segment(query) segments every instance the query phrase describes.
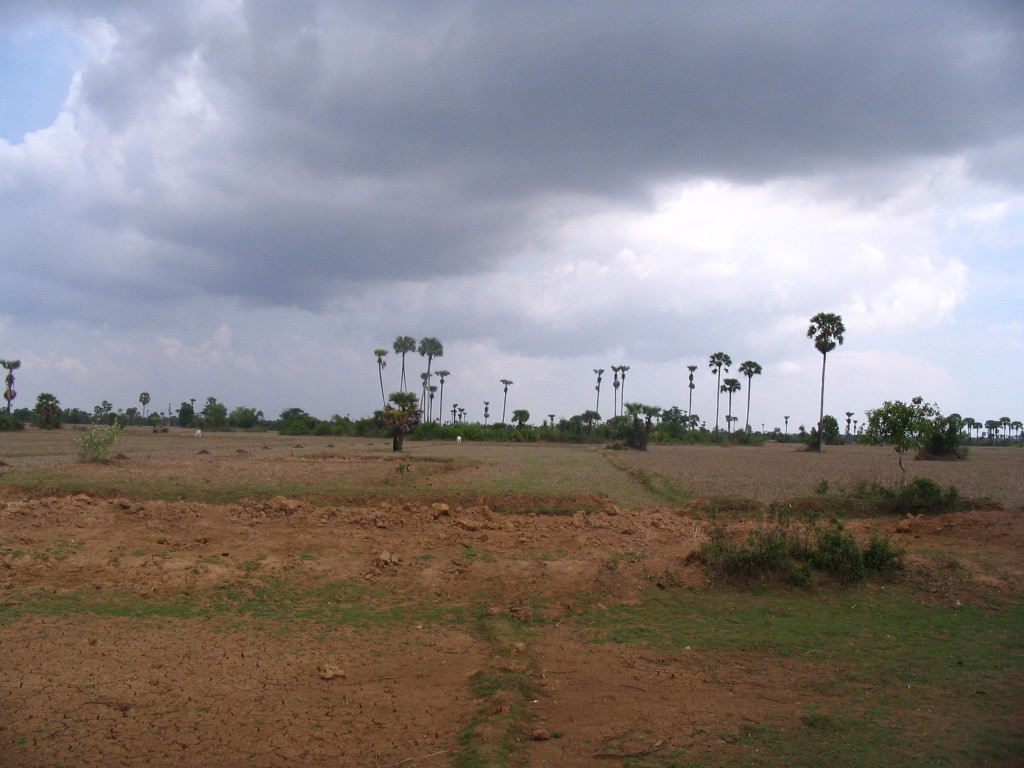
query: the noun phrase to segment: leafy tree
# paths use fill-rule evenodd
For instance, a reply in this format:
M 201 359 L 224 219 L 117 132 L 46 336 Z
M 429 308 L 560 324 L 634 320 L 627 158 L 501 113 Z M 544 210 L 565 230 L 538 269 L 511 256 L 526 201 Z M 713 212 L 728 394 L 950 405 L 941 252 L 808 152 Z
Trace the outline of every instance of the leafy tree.
M 825 444 L 836 445 L 841 443 L 840 436 L 839 421 L 833 416 L 829 415 L 825 415 L 822 420 L 822 429 L 823 431 L 822 440 Z M 806 437 L 806 443 L 809 450 L 817 451 L 819 442 L 818 427 L 812 427 L 811 431 Z
M 279 433 L 287 435 L 294 435 L 311 434 L 316 430 L 318 423 L 318 419 L 312 416 L 300 408 L 291 407 L 282 411 L 278 418 L 279 426 Z
M 147 392 L 142 392 L 139 396 L 139 401 L 143 408 L 142 415 L 144 420 L 146 417 L 146 409 L 148 405 L 151 401 L 151 395 Z
M 595 409 L 599 414 L 600 410 L 599 406 L 600 402 L 600 393 L 602 380 L 602 376 L 604 372 L 604 368 L 593 369 L 593 370 L 597 377 L 595 389 L 597 393 L 596 400 L 596 405 Z
M 518 409 L 513 411 L 512 421 L 516 423 L 518 428 L 524 427 L 530 418 L 530 414 L 528 410 L 522 409 Z
M 61 411 L 59 402 L 53 394 L 47 393 L 39 393 L 35 407 L 36 417 L 36 425 L 42 429 L 57 429 L 61 427 Z
M 5 377 L 5 381 L 6 387 L 4 393 L 4 398 L 7 404 L 7 414 L 11 415 L 12 402 L 16 397 L 17 393 L 14 389 L 15 378 L 12 372 L 21 366 L 21 360 L 4 360 L 0 359 L 0 367 L 5 368 L 8 372 Z
M 242 429 L 250 429 L 258 425 L 263 418 L 262 412 L 250 407 L 240 406 L 232 410 L 228 416 L 228 422 L 229 426 Z
M 128 426 L 134 426 L 134 420 L 139 414 L 139 410 L 134 407 L 128 407 L 124 412 L 124 414 L 127 419 Z
M 177 412 L 178 422 L 179 426 L 184 427 L 188 427 L 195 422 L 194 406 L 189 402 L 182 402 Z
M 720 387 L 720 391 L 728 394 L 728 400 L 727 431 L 731 431 L 730 425 L 733 420 L 731 411 L 732 399 L 733 394 L 741 390 L 741 384 L 736 378 L 726 378 L 722 383 Z
M 718 430 L 720 407 L 720 393 L 725 390 L 721 390 L 721 375 L 722 371 L 728 372 L 732 362 L 730 356 L 723 352 L 715 352 L 709 358 L 709 367 L 713 373 L 717 375 L 716 396 L 716 408 L 715 433 L 717 436 Z
M 825 370 L 827 353 L 844 343 L 844 335 L 846 330 L 840 315 L 832 313 L 818 313 L 811 318 L 806 337 L 814 339 L 815 348 L 822 354 L 821 390 L 818 429 L 818 441 L 816 450 L 820 451 L 823 449 L 822 436 L 823 431 Z
M 414 338 L 410 336 L 398 336 L 393 343 L 393 349 L 396 354 L 400 354 L 402 359 L 400 382 L 401 391 L 407 391 L 405 358 L 406 354 L 416 350 L 416 342 Z
M 905 485 L 906 475 L 903 459 L 905 452 L 917 446 L 918 435 L 927 430 L 931 420 L 940 415 L 936 406 L 925 402 L 922 397 L 918 396 L 913 398 L 909 404 L 901 401 L 885 401 L 881 407 L 868 412 L 867 435 L 874 441 L 891 445 L 897 453 L 901 476 L 901 486 Z
M 204 426 L 212 428 L 221 428 L 226 425 L 228 413 L 226 406 L 218 402 L 215 397 L 210 396 L 207 400 L 202 411 Z
M 415 394 L 406 392 L 396 392 L 389 395 L 389 402 L 381 413 L 380 420 L 392 433 L 392 447 L 395 452 L 402 450 L 405 436 L 418 427 L 420 411 Z
M 450 376 L 450 372 L 446 370 L 440 370 L 435 373 L 438 375 L 440 383 L 438 419 L 439 422 L 443 420 L 443 394 L 445 379 Z
M 507 379 L 501 379 L 500 382 L 503 386 L 504 397 L 503 399 L 502 424 L 506 423 L 505 422 L 505 417 L 507 401 L 507 395 L 509 387 L 515 382 Z
M 689 372 L 688 380 L 689 400 L 687 413 L 692 415 L 692 404 L 693 390 L 695 389 L 694 374 L 698 367 L 697 365 L 688 365 L 687 368 Z
M 761 365 L 754 361 L 749 360 L 740 364 L 738 369 L 741 374 L 745 375 L 748 379 L 748 392 L 745 431 L 750 432 L 750 401 L 752 378 L 753 376 L 762 374 L 763 370 Z
M 373 351 L 378 365 L 380 387 L 382 398 L 382 405 L 386 407 L 387 401 L 384 392 L 382 374 L 383 376 L 383 370 L 386 366 L 385 356 L 388 354 L 388 349 L 378 348 Z

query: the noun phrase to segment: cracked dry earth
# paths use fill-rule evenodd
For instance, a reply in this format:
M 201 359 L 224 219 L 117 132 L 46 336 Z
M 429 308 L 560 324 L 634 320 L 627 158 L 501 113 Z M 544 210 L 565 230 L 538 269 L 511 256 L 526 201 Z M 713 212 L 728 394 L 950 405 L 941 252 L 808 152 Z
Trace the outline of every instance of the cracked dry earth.
M 482 698 L 474 683 L 485 673 L 530 676 L 536 695 L 527 705 L 525 733 L 535 738 L 515 758 L 531 766 L 594 766 L 613 756 L 654 754 L 666 747 L 720 750 L 744 723 L 795 727 L 819 670 L 811 662 L 693 648 L 669 654 L 626 644 L 589 642 L 577 619 L 582 612 L 638 603 L 665 582 L 703 587 L 706 577 L 691 554 L 703 541 L 704 524 L 677 509 L 623 510 L 603 499 L 587 499 L 587 511 L 566 517 L 492 511 L 486 504 L 423 503 L 320 507 L 289 499 L 227 505 L 95 499 L 85 495 L 28 499 L 9 494 L 0 503 L 0 596 L 5 614 L 0 626 L 0 764 L 15 766 L 433 766 L 450 764 L 461 736 L 478 715 Z M 1018 512 L 989 511 L 885 522 L 893 538 L 913 551 L 955 550 L 968 566 L 976 549 L 986 563 L 955 583 L 936 577 L 929 587 L 939 599 L 971 599 L 972 584 L 1003 592 L 1019 591 L 1024 580 L 1024 525 Z M 527 636 L 487 631 L 488 621 L 516 618 L 530 624 Z M 58 607 L 34 612 L 30 604 L 43 598 Z M 864 536 L 873 524 L 853 522 L 849 528 Z

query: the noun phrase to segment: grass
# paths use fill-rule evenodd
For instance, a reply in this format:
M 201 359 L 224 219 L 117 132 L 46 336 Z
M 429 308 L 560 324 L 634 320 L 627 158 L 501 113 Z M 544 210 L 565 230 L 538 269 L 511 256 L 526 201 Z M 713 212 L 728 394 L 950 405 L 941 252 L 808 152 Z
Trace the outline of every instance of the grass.
M 802 713 L 802 727 L 795 731 L 780 724 L 747 725 L 726 737 L 731 749 L 727 757 L 708 755 L 675 763 L 676 757 L 660 755 L 626 764 L 637 766 L 687 765 L 830 766 L 974 765 L 989 760 L 1008 766 L 1024 746 L 1019 730 L 997 725 L 1012 723 L 1015 701 L 1019 701 L 1024 660 L 1024 605 L 1009 601 L 995 611 L 975 606 L 924 605 L 905 593 L 867 590 L 813 595 L 781 591 L 753 592 L 728 589 L 698 592 L 676 588 L 654 593 L 644 605 L 590 612 L 580 621 L 580 630 L 588 641 L 628 643 L 673 650 L 688 648 L 812 662 L 818 682 L 801 693 L 801 699 L 823 699 Z

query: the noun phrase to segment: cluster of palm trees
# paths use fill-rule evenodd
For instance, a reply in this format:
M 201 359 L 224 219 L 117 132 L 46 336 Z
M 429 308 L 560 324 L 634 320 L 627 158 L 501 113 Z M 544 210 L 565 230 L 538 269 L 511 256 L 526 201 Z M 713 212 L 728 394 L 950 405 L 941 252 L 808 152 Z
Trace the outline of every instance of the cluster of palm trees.
M 392 345 L 392 351 L 401 356 L 400 393 L 408 393 L 409 389 L 406 376 L 406 354 L 417 352 L 428 361 L 426 370 L 420 374 L 421 390 L 419 397 L 412 407 L 418 408 L 418 415 L 424 417 L 428 421 L 434 421 L 434 398 L 439 398 L 436 418 L 439 423 L 444 412 L 444 385 L 451 372 L 447 370 L 431 371 L 432 363 L 435 358 L 443 357 L 443 344 L 435 337 L 424 337 L 417 343 L 412 336 L 397 336 Z M 374 350 L 378 368 L 380 389 L 384 410 L 395 405 L 393 396 L 386 395 L 383 380 L 383 371 L 387 364 L 385 359 L 389 352 L 386 348 L 378 348 Z M 505 420 L 508 391 L 514 382 L 508 379 L 501 379 L 503 393 L 502 424 Z M 465 421 L 466 409 L 454 404 L 451 409 L 453 424 Z M 489 401 L 484 401 L 484 425 L 490 417 Z M 432 384 L 434 375 L 439 380 L 439 385 Z M 403 398 L 403 403 L 407 402 L 407 398 Z
M 968 439 L 981 439 L 983 430 L 987 431 L 990 441 L 997 439 L 1007 440 L 1012 437 L 1011 431 L 1016 434 L 1016 440 L 1024 438 L 1024 423 L 1019 420 L 1013 420 L 1005 416 L 998 419 L 990 419 L 983 422 L 970 417 L 962 418 L 963 427 L 967 430 Z M 972 438 L 972 432 L 976 434 Z
M 614 375 L 613 382 L 613 416 L 617 417 L 623 415 L 624 411 L 624 387 L 626 379 L 626 372 L 631 369 L 629 365 L 613 365 L 610 368 Z M 600 393 L 603 377 L 604 369 L 592 369 L 597 376 L 595 389 L 597 393 L 595 411 L 600 414 Z

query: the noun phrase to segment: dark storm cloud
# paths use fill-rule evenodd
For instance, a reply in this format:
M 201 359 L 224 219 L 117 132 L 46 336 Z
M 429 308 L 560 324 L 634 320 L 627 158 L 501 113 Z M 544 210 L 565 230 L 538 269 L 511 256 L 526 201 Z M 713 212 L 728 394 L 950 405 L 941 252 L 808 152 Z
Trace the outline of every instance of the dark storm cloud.
M 630 3 L 612 2 L 460 3 L 247 3 L 238 14 L 219 3 L 97 3 L 64 3 L 63 12 L 110 23 L 117 37 L 106 56 L 85 66 L 76 109 L 90 154 L 115 153 L 122 168 L 119 189 L 57 206 L 71 230 L 82 225 L 135 235 L 136 259 L 151 263 L 180 288 L 241 297 L 257 303 L 314 306 L 367 282 L 486 271 L 527 248 L 543 248 L 553 216 L 543 207 L 559 196 L 573 205 L 643 205 L 652 184 L 703 175 L 749 182 L 894 163 L 906 158 L 985 149 L 1024 131 L 1024 6 L 1017 3 Z M 187 115 L 173 105 L 192 104 L 186 82 L 203 105 Z M 41 6 L 58 13 L 60 2 Z

